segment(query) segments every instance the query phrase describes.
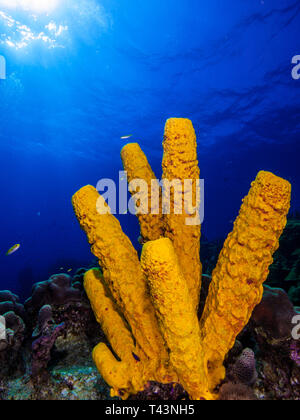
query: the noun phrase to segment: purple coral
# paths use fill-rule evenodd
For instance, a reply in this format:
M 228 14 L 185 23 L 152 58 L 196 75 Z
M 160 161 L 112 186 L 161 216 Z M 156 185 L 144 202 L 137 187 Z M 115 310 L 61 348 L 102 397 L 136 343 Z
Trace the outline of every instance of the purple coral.
M 31 372 L 32 378 L 41 380 L 47 378 L 47 367 L 49 362 L 51 358 L 51 351 L 53 348 L 58 337 L 64 333 L 65 328 L 65 324 L 63 323 L 56 325 L 55 324 L 52 317 L 52 311 L 51 306 L 46 305 L 40 309 L 37 328 L 34 330 L 33 337 L 39 337 L 33 341 L 32 346 L 32 367 Z
M 291 359 L 295 362 L 298 367 L 300 367 L 300 346 L 299 342 L 293 340 L 290 346 L 291 353 L 290 354 Z
M 256 364 L 255 355 L 252 349 L 246 348 L 239 357 L 231 368 L 231 375 L 234 381 L 250 386 L 254 385 L 258 377 L 256 369 Z
M 81 291 L 76 288 L 72 287 L 72 278 L 68 275 L 62 274 L 52 276 L 49 280 L 43 282 L 37 283 L 33 286 L 32 295 L 25 303 L 25 308 L 31 313 L 35 312 L 45 305 L 64 305 L 71 302 L 77 302 L 81 301 L 82 297 Z
M 37 385 L 49 379 L 50 370 L 48 369 L 50 364 L 61 357 L 72 359 L 73 353 L 69 346 L 84 344 L 82 352 L 80 357 L 86 357 L 86 352 L 90 353 L 95 344 L 105 338 L 95 318 L 83 288 L 83 277 L 86 269 L 79 269 L 73 279 L 67 274 L 53 275 L 49 280 L 35 284 L 32 290 L 32 296 L 25 302 L 25 307 L 19 303 L 19 297 L 8 291 L 0 291 L 0 315 L 6 319 L 6 339 L 0 341 L 0 375 L 23 374 L 29 370 L 33 385 Z M 62 336 L 67 339 L 60 343 L 60 351 L 56 351 L 57 339 Z
M 296 313 L 292 303 L 291 303 L 287 294 L 284 290 L 271 288 L 265 285 L 263 298 L 260 304 L 255 309 L 252 316 L 252 323 L 257 327 L 263 330 L 266 335 L 272 340 L 284 340 L 291 337 L 291 333 L 292 319 Z
M 296 312 L 286 292 L 280 289 L 272 289 L 266 285 L 264 295 L 262 301 L 254 311 L 249 325 L 258 345 L 260 361 L 259 368 L 259 377 L 261 378 L 264 391 L 268 398 L 280 400 L 285 399 L 300 399 L 299 345 L 292 339 L 293 319 Z
M 94 340 L 95 332 L 99 330 L 100 335 L 101 331 L 96 321 L 88 300 L 82 287 L 83 277 L 86 269 L 79 269 L 73 279 L 68 274 L 62 274 L 54 275 L 46 281 L 35 284 L 32 290 L 32 296 L 25 303 L 25 307 L 29 315 L 30 327 L 35 330 L 35 335 L 39 327 L 35 324 L 41 307 L 47 305 L 51 305 L 52 316 L 56 324 L 65 323 L 66 331 L 78 335 L 84 334 Z
M 35 338 L 41 335 L 42 334 L 46 334 L 48 330 L 51 330 L 54 324 L 53 318 L 52 309 L 50 305 L 45 305 L 40 309 L 39 313 L 37 325 L 32 334 L 32 337 Z
M 19 303 L 19 297 L 11 292 L 6 290 L 4 291 L 0 291 L 0 315 L 4 315 L 6 313 L 11 311 L 13 312 L 24 320 L 25 320 L 26 316 L 25 310 L 23 305 Z

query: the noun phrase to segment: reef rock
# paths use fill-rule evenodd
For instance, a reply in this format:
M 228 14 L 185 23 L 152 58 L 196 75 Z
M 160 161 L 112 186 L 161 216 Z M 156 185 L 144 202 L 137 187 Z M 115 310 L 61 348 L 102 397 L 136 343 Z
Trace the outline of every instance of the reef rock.
M 0 315 L 4 317 L 6 330 L 5 331 L 5 338 L 0 341 L 0 371 L 2 377 L 7 376 L 16 375 L 24 370 L 24 365 L 21 351 L 21 347 L 25 338 L 25 334 L 26 328 L 24 320 L 25 318 L 25 311 L 23 305 L 19 303 L 19 297 L 8 291 L 0 291 Z
M 281 289 L 275 289 L 265 286 L 265 292 L 262 301 L 254 311 L 249 325 L 253 333 L 259 348 L 258 358 L 259 357 L 258 369 L 261 380 L 261 385 L 269 399 L 278 399 L 276 400 L 289 399 L 296 400 L 300 398 L 300 346 L 299 340 L 295 340 L 292 335 L 292 331 L 294 327 L 293 319 L 297 313 L 285 291 Z
M 25 307 L 28 312 L 31 313 L 38 311 L 42 306 L 47 305 L 63 305 L 67 304 L 71 302 L 77 302 L 81 301 L 82 297 L 81 291 L 72 286 L 72 278 L 65 274 L 59 274 L 57 275 L 53 275 L 49 280 L 35 284 L 32 290 L 32 295 L 25 303 Z
M 65 327 L 64 323 L 56 325 L 53 318 L 51 305 L 45 305 L 39 310 L 38 322 L 37 326 L 33 332 L 32 336 L 34 340 L 32 344 L 32 361 L 31 376 L 39 382 L 48 376 L 47 368 L 48 364 L 51 359 L 51 352 L 58 337 L 64 333 Z

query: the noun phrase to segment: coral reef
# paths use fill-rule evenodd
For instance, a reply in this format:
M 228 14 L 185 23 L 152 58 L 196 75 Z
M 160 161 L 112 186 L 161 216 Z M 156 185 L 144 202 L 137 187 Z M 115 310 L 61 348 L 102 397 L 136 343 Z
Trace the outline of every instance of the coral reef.
M 250 387 L 254 385 L 258 377 L 256 368 L 256 364 L 255 355 L 252 349 L 247 348 L 242 351 L 242 353 L 235 362 L 230 368 L 226 378 L 231 377 L 232 382 L 241 383 Z
M 32 362 L 31 375 L 34 379 L 39 381 L 44 380 L 44 376 L 48 377 L 47 367 L 49 362 L 51 359 L 51 351 L 53 348 L 58 337 L 64 333 L 65 328 L 65 324 L 55 325 L 52 313 L 52 309 L 50 305 L 45 305 L 40 310 L 38 318 L 38 324 L 32 335 L 34 339 L 32 346 Z
M 250 401 L 257 400 L 257 399 L 252 388 L 242 384 L 230 383 L 226 383 L 220 388 L 219 399 L 219 400 L 228 401 Z
M 4 384 L 2 379 L 0 379 L 0 401 L 3 400 L 7 399 L 6 398 L 6 388 Z
M 159 232 L 163 229 L 161 238 L 157 239 L 158 231 L 152 233 L 154 239 L 144 245 L 140 264 L 137 253 L 103 199 L 91 185 L 83 188 L 73 196 L 73 207 L 82 229 L 86 232 L 92 251 L 99 260 L 104 275 L 95 269 L 85 273 L 85 289 L 97 319 L 113 349 L 114 355 L 103 342 L 94 349 L 93 356 L 100 373 L 112 389 L 112 396 L 128 397 L 144 390 L 148 382 L 159 382 L 165 384 L 179 382 L 193 399 L 214 399 L 218 397 L 217 388 L 225 378 L 225 368 L 223 364 L 227 354 L 234 345 L 237 336 L 248 322 L 255 307 L 261 300 L 263 293 L 262 285 L 267 278 L 273 254 L 278 249 L 280 236 L 285 226 L 290 204 L 291 187 L 288 182 L 268 172 L 259 173 L 243 203 L 232 233 L 227 238 L 212 277 L 202 317 L 199 324 L 197 318 L 201 281 L 201 266 L 199 257 L 200 237 L 200 224 L 189 226 L 187 218 L 199 219 L 196 182 L 199 176 L 195 133 L 190 121 L 182 119 L 170 119 L 166 125 L 164 142 L 163 179 L 169 181 L 190 179 L 192 183 L 189 192 L 191 201 L 195 205 L 194 212 L 184 210 L 184 214 L 177 214 L 182 200 L 176 199 L 169 214 L 160 214 Z M 130 179 L 144 176 L 147 184 L 154 175 L 138 146 L 130 146 L 123 153 L 123 160 L 130 171 Z M 146 239 L 152 238 L 151 231 L 151 218 L 155 216 L 140 217 L 141 227 Z M 174 187 L 167 192 L 163 191 L 161 200 L 164 204 L 165 194 L 174 199 Z M 129 167 L 131 149 L 133 164 Z M 143 227 L 144 223 L 148 223 L 148 231 Z M 139 161 L 143 169 L 139 171 Z M 105 208 L 105 213 L 98 210 Z
M 91 352 L 96 343 L 105 339 L 95 319 L 88 300 L 83 289 L 83 276 L 87 269 L 81 268 L 75 274 L 73 278 L 65 274 L 55 275 L 45 282 L 39 283 L 33 287 L 33 295 L 27 301 L 25 307 L 19 303 L 18 297 L 7 291 L 0 292 L 0 309 L 6 319 L 7 329 L 7 340 L 0 343 L 0 399 L 98 399 L 109 398 L 108 389 L 92 366 Z
M 4 317 L 6 326 L 6 340 L 0 340 L 0 368 L 1 376 L 6 376 L 19 373 L 25 369 L 21 352 L 21 347 L 25 338 L 26 329 L 25 322 L 26 315 L 23 305 L 19 303 L 19 297 L 8 291 L 0 291 L 0 315 Z
M 188 395 L 180 384 L 162 384 L 154 382 L 149 382 L 145 387 L 144 391 L 140 392 L 133 397 L 129 397 L 128 399 L 153 401 L 157 400 L 161 401 L 166 400 L 171 401 L 188 400 Z
M 32 290 L 32 295 L 25 303 L 25 308 L 28 314 L 30 321 L 30 326 L 33 330 L 38 322 L 38 317 L 40 309 L 45 305 L 49 305 L 52 311 L 54 322 L 58 325 L 64 323 L 68 332 L 77 335 L 81 335 L 84 333 L 87 337 L 94 334 L 93 332 L 95 325 L 94 317 L 84 291 L 83 290 L 83 277 L 87 269 L 82 268 L 77 270 L 73 278 L 66 274 L 60 274 L 51 276 L 49 280 L 35 284 Z
M 285 227 L 290 197 L 290 184 L 268 172 L 259 173 L 243 203 L 232 232 L 225 241 L 207 242 L 202 240 L 201 255 L 204 271 L 203 275 L 199 256 L 200 225 L 186 225 L 187 218 L 197 218 L 196 180 L 199 175 L 195 134 L 190 120 L 175 119 L 167 121 L 164 140 L 163 179 L 174 183 L 170 190 L 159 184 L 140 146 L 136 144 L 125 145 L 121 154 L 131 187 L 132 199 L 136 205 L 144 245 L 140 258 L 118 222 L 111 214 L 107 206 L 105 215 L 98 212 L 106 203 L 92 186 L 84 187 L 72 198 L 75 212 L 92 246 L 92 250 L 101 267 L 79 268 L 73 277 L 61 273 L 34 285 L 31 296 L 23 306 L 16 295 L 8 291 L 0 291 L 0 315 L 5 318 L 7 339 L 0 341 L 0 400 L 27 399 L 75 400 L 82 399 L 100 400 L 117 397 L 134 400 L 175 400 L 200 399 L 239 400 L 300 400 L 300 341 L 292 337 L 293 317 L 300 313 L 299 260 L 299 219 L 292 217 Z M 182 215 L 176 213 L 182 203 L 175 198 L 176 181 L 190 178 L 193 184 L 189 192 L 195 206 L 193 215 L 185 206 Z M 133 182 L 138 178 L 158 193 L 158 199 L 154 200 L 151 194 L 142 196 L 138 183 Z M 175 200 L 168 215 L 163 213 L 168 198 Z M 267 283 L 280 288 L 262 287 L 268 277 Z M 155 214 L 147 214 L 150 208 Z
M 260 304 L 254 310 L 251 320 L 254 328 L 260 336 L 262 335 L 267 338 L 269 343 L 284 341 L 291 336 L 292 319 L 296 314 L 295 310 L 285 290 L 272 288 L 266 285 L 265 284 L 263 298 Z
M 259 348 L 259 374 L 265 393 L 272 399 L 300 399 L 300 367 L 299 362 L 300 346 L 300 342 L 293 339 L 292 334 L 292 319 L 297 314 L 285 291 L 279 289 L 275 289 L 265 286 L 265 290 L 263 298 L 261 302 L 254 311 L 249 325 L 251 329 Z
M 225 359 L 226 375 L 218 388 L 218 400 L 252 400 L 259 399 L 270 400 L 274 399 L 297 400 L 300 395 L 300 342 L 291 338 L 291 317 L 297 313 L 284 290 L 265 287 L 264 299 L 254 312 L 249 323 L 240 335 Z M 6 373 L 3 365 L 0 372 L 6 376 L 0 378 L 0 400 L 16 399 L 65 400 L 92 399 L 90 400 L 109 399 L 109 389 L 97 372 L 90 357 L 91 345 L 85 335 L 75 335 L 67 327 L 59 337 L 51 342 L 57 325 L 53 318 L 54 314 L 52 308 L 55 308 L 56 318 L 61 319 L 64 315 L 64 305 L 45 305 L 40 309 L 38 318 L 29 334 L 22 334 L 18 353 L 21 369 L 16 364 L 6 363 L 12 368 Z M 190 397 L 181 385 L 173 382 L 165 384 L 150 381 L 145 384 L 144 390 L 130 396 L 131 400 L 185 400 Z M 103 326 L 110 310 L 112 301 L 107 288 L 108 297 L 103 313 Z M 95 320 L 86 320 L 85 328 L 91 323 L 95 333 L 95 343 L 102 340 L 97 333 Z M 10 299 L 11 303 L 18 303 L 17 297 L 9 292 L 0 292 L 1 296 Z M 87 273 L 86 278 L 92 274 L 85 269 L 80 269 L 79 277 Z M 17 330 L 13 317 L 8 329 Z M 94 274 L 103 281 L 103 275 L 98 268 Z M 132 358 L 140 369 L 136 353 Z M 35 342 L 41 344 L 36 346 L 37 353 L 31 344 Z M 29 376 L 23 372 L 32 373 L 36 370 L 35 375 Z M 81 304 L 87 304 L 83 294 Z M 71 283 L 78 279 L 76 273 Z M 24 319 L 28 319 L 29 315 L 23 313 Z M 17 309 L 24 311 L 21 304 Z M 120 347 L 125 344 L 120 340 Z M 30 323 L 26 322 L 28 331 Z
M 30 313 L 35 312 L 43 306 L 55 304 L 56 305 L 65 304 L 71 302 L 77 302 L 81 300 L 81 292 L 77 288 L 73 287 L 72 282 L 72 278 L 65 274 L 61 274 L 57 275 L 53 275 L 49 280 L 35 284 L 32 290 L 32 296 L 25 302 L 25 306 L 26 310 Z
M 0 315 L 4 315 L 6 313 L 11 311 L 13 312 L 24 320 L 26 317 L 26 315 L 24 307 L 19 301 L 19 297 L 11 292 L 6 290 L 7 291 L 0 291 Z
M 76 271 L 72 279 L 72 287 L 81 291 L 83 291 L 84 287 L 83 285 L 84 281 L 84 276 L 88 269 L 83 267 L 76 270 Z
M 102 379 L 99 375 L 96 368 L 92 366 L 82 366 L 77 363 L 72 366 L 54 367 L 51 370 L 51 376 L 48 382 L 41 383 L 40 385 L 28 380 L 28 376 L 22 376 L 14 378 L 10 378 L 4 381 L 0 382 L 0 399 L 7 400 L 96 400 L 110 400 L 109 389 Z

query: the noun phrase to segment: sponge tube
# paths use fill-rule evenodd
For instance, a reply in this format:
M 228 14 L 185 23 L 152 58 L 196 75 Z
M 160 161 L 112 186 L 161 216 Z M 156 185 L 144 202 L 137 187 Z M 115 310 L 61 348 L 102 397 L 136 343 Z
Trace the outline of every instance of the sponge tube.
M 168 120 L 165 127 L 165 133 L 163 145 L 164 151 L 162 166 L 163 168 L 163 178 L 170 182 L 177 180 L 181 181 L 182 189 L 185 180 L 191 180 L 193 187 L 192 195 L 193 201 L 192 205 L 199 208 L 200 204 L 197 199 L 196 190 L 200 175 L 197 157 L 197 145 L 195 132 L 191 121 L 186 119 L 177 119 L 173 118 Z M 191 226 L 187 225 L 187 220 L 190 216 L 186 211 L 183 198 L 181 203 L 176 203 L 174 197 L 174 190 L 171 190 L 170 198 L 171 202 L 175 204 L 170 214 L 164 215 L 164 221 L 165 235 L 172 241 L 181 266 L 182 271 L 188 285 L 194 308 L 198 307 L 200 295 L 202 272 L 202 267 L 200 261 L 200 241 L 201 231 L 199 214 L 198 213 L 199 223 L 195 226 Z M 175 214 L 174 209 L 179 205 L 183 210 L 181 215 Z
M 149 241 L 156 240 L 163 236 L 163 222 L 161 214 L 161 192 L 158 181 L 155 176 L 145 155 L 137 143 L 127 144 L 122 150 L 121 155 L 124 168 L 128 175 L 128 181 L 131 182 L 137 179 L 142 179 L 147 183 L 148 189 L 148 195 L 147 199 L 148 203 L 148 207 L 146 210 L 146 214 L 138 214 L 139 224 L 140 222 L 141 236 L 145 242 Z M 152 189 L 152 184 L 154 185 L 157 193 L 157 201 L 153 200 Z
M 227 238 L 212 277 L 212 281 L 203 315 L 200 324 L 204 350 L 205 362 L 210 373 L 210 388 L 212 389 L 224 379 L 225 373 L 223 362 L 229 350 L 233 347 L 236 337 L 248 322 L 253 310 L 262 299 L 263 291 L 263 285 L 269 273 L 269 267 L 273 261 L 272 255 L 279 248 L 279 239 L 285 227 L 290 206 L 291 186 L 288 182 L 268 172 L 260 172 L 252 186 L 248 195 L 244 200 L 232 233 Z
M 170 352 L 170 362 L 178 375 L 180 382 L 193 399 L 212 399 L 213 397 L 207 387 L 208 381 L 203 363 L 202 347 L 200 341 L 200 331 L 197 317 L 195 309 L 191 300 L 188 288 L 181 271 L 172 243 L 169 239 L 161 239 L 156 241 L 147 243 L 143 248 L 141 263 L 145 276 L 147 276 L 151 291 L 151 295 L 159 322 L 160 328 Z

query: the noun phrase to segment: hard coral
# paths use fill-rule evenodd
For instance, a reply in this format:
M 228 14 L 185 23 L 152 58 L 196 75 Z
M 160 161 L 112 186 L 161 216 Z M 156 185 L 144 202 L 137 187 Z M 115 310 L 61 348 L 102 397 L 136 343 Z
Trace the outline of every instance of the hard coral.
M 271 345 L 273 343 L 279 343 L 291 338 L 292 320 L 296 313 L 292 303 L 291 303 L 287 294 L 284 290 L 272 288 L 265 285 L 264 290 L 263 299 L 255 309 L 252 316 L 251 321 L 258 335 L 263 335 Z
M 124 398 L 144 390 L 146 384 L 152 381 L 166 384 L 179 382 L 193 399 L 217 399 L 216 388 L 225 377 L 224 359 L 234 344 L 237 336 L 248 322 L 253 310 L 262 298 L 263 284 L 267 277 L 273 254 L 278 248 L 279 238 L 286 224 L 286 218 L 290 205 L 291 186 L 288 182 L 268 172 L 259 173 L 243 203 L 233 231 L 226 240 L 213 274 L 204 311 L 199 325 L 197 317 L 202 271 L 199 257 L 200 237 L 200 223 L 190 226 L 187 222 L 189 217 L 199 221 L 199 205 L 196 186 L 199 175 L 195 134 L 190 120 L 172 119 L 167 122 L 164 141 L 163 178 L 168 181 L 191 179 L 190 200 L 195 206 L 193 213 L 184 208 L 184 214 L 177 214 L 178 207 L 185 203 L 176 200 L 167 216 L 161 209 L 166 195 L 174 199 L 174 189 L 163 190 L 158 205 L 159 214 L 140 217 L 141 230 L 148 241 L 144 246 L 140 263 L 136 251 L 117 220 L 111 213 L 104 200 L 92 186 L 84 187 L 73 196 L 74 210 L 82 228 L 86 233 L 94 254 L 98 259 L 104 274 L 94 269 L 85 274 L 85 288 L 96 316 L 111 345 L 115 355 L 102 343 L 95 348 L 93 356 L 100 373 L 112 388 L 112 395 Z M 154 175 L 139 147 L 130 145 L 123 148 L 122 157 L 131 179 L 135 177 L 144 178 L 147 186 Z M 106 212 L 98 212 L 99 208 L 106 208 Z
M 33 354 L 31 368 L 34 378 L 47 378 L 48 374 L 47 365 L 57 364 L 63 362 L 72 365 L 75 359 L 79 364 L 82 359 L 85 363 L 87 359 L 86 355 L 91 353 L 92 348 L 103 338 L 103 333 L 97 328 L 97 324 L 89 302 L 83 289 L 83 277 L 86 270 L 82 268 L 75 273 L 74 278 L 62 273 L 57 275 L 53 275 L 46 281 L 38 283 L 33 286 L 32 296 L 25 303 L 28 315 L 28 329 L 32 335 L 33 343 L 31 351 Z
M 162 384 L 154 382 L 149 382 L 145 387 L 144 391 L 140 392 L 136 395 L 129 398 L 136 400 L 144 400 L 142 401 L 148 400 L 153 401 L 157 400 L 161 401 L 166 400 L 170 401 L 187 400 L 188 396 L 182 386 L 178 384 Z
M 32 344 L 32 364 L 31 375 L 34 379 L 39 381 L 43 380 L 48 377 L 47 367 L 49 362 L 51 358 L 51 351 L 53 348 L 58 337 L 64 333 L 65 328 L 65 324 L 55 325 L 54 321 L 52 317 L 52 311 L 51 306 L 47 305 L 42 307 L 39 313 L 38 322 L 38 326 L 33 333 L 34 340 Z
M 49 280 L 35 284 L 33 288 L 32 296 L 25 302 L 25 306 L 29 315 L 29 326 L 31 331 L 33 331 L 33 338 L 37 337 L 43 326 L 49 318 L 51 325 L 51 317 L 56 325 L 65 324 L 66 341 L 65 340 L 66 347 L 70 347 L 72 341 L 74 345 L 81 340 L 89 346 L 93 347 L 104 335 L 96 328 L 97 324 L 89 302 L 83 289 L 83 277 L 87 269 L 82 268 L 75 273 L 73 278 L 66 274 L 52 275 Z M 62 356 L 65 350 L 62 342 L 59 349 Z M 69 354 L 65 357 L 71 357 L 71 354 Z M 42 315 L 40 312 L 42 308 Z
M 26 313 L 24 307 L 19 301 L 19 297 L 11 292 L 6 290 L 4 291 L 0 291 L 0 315 L 2 315 L 7 312 L 11 311 L 15 312 L 15 314 L 19 316 L 20 316 L 24 321 L 26 317 Z
M 293 325 L 292 321 L 297 312 L 290 301 L 286 292 L 280 289 L 272 289 L 266 285 L 264 295 L 261 302 L 254 311 L 249 325 L 252 330 L 260 350 L 259 357 L 260 361 L 259 366 L 259 374 L 265 391 L 270 399 L 300 399 L 300 349 L 299 342 L 293 339 L 292 334 Z
M 0 341 L 0 367 L 1 375 L 6 376 L 10 376 L 24 370 L 24 366 L 21 351 L 21 347 L 25 338 L 26 327 L 25 324 L 25 311 L 23 305 L 19 303 L 19 297 L 8 291 L 0 291 L 0 315 L 4 317 L 6 330 L 5 333 L 6 338 Z
M 31 313 L 38 312 L 41 307 L 45 305 L 60 305 L 65 304 L 71 302 L 76 302 L 80 301 L 82 296 L 80 290 L 73 287 L 72 282 L 72 278 L 65 274 L 53 275 L 49 280 L 42 282 L 38 283 L 33 286 L 32 295 L 25 303 L 25 308 Z
M 219 395 L 219 400 L 228 401 L 248 401 L 257 400 L 257 399 L 252 389 L 248 386 L 238 383 L 240 384 L 232 383 L 226 383 L 221 387 Z
M 236 383 L 241 383 L 250 387 L 255 383 L 258 377 L 256 369 L 256 363 L 254 351 L 248 348 L 243 350 L 242 354 L 240 355 L 230 370 L 230 376 L 232 376 L 233 381 L 238 382 Z
M 50 305 L 53 315 L 56 324 L 65 323 L 68 331 L 81 333 L 89 328 L 92 323 L 93 316 L 90 307 L 80 283 L 80 276 L 78 273 L 73 280 L 68 274 L 52 275 L 49 280 L 35 284 L 33 287 L 32 295 L 25 303 L 25 308 L 30 316 L 30 320 L 32 324 L 32 328 L 36 327 L 39 312 L 42 307 L 46 305 Z

